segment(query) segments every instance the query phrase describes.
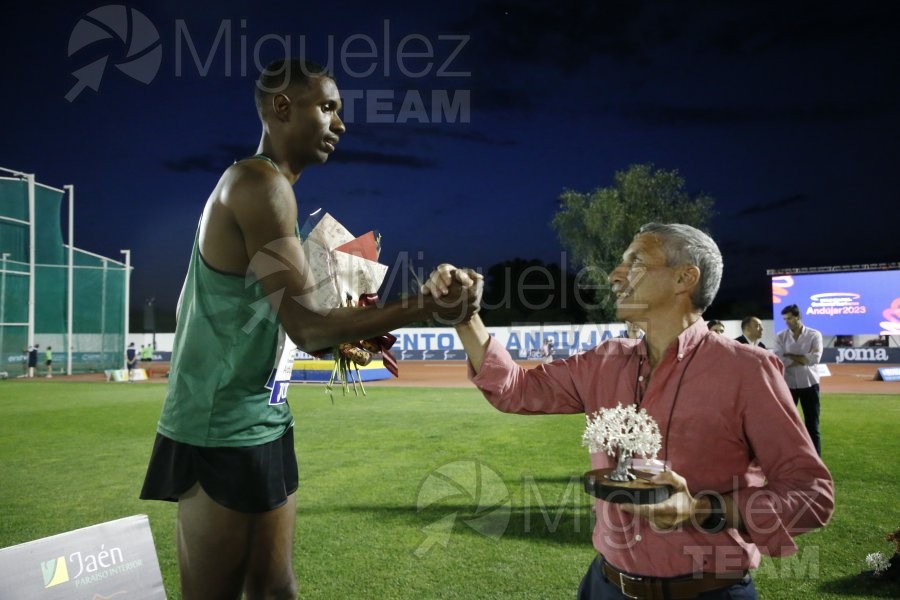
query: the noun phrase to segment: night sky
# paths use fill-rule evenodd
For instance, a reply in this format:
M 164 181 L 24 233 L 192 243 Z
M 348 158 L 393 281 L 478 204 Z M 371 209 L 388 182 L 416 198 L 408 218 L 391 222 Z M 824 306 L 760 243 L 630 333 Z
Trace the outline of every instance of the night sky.
M 202 206 L 224 167 L 255 152 L 260 130 L 252 99 L 253 83 L 261 66 L 278 57 L 301 54 L 331 66 L 345 97 L 347 132 L 327 165 L 306 170 L 295 187 L 302 215 L 323 207 L 359 235 L 374 227 L 383 234 L 382 262 L 392 265 L 406 252 L 414 268 L 427 270 L 441 261 L 482 268 L 516 257 L 566 263 L 560 242 L 549 224 L 564 188 L 585 192 L 612 184 L 613 173 L 637 162 L 680 171 L 691 193 L 705 192 L 716 199 L 712 233 L 725 254 L 722 300 L 769 297 L 767 269 L 899 260 L 897 171 L 900 154 L 899 13 L 889 2 L 615 2 L 218 2 L 206 9 L 180 2 L 132 2 L 91 15 L 103 2 L 16 3 L 4 12 L 0 41 L 5 59 L 0 166 L 37 174 L 38 181 L 56 187 L 76 185 L 75 246 L 120 260 L 122 247 L 132 249 L 134 307 L 153 296 L 164 310 L 175 305 Z

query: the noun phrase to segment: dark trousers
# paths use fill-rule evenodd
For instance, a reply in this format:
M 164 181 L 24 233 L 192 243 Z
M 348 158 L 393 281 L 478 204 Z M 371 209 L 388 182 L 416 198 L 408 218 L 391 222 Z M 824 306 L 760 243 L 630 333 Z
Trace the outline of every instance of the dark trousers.
M 601 569 L 601 560 L 598 556 L 591 564 L 578 589 L 578 600 L 627 600 L 620 589 L 606 578 Z M 757 600 L 758 596 L 752 578 L 747 576 L 746 580 L 726 588 L 701 594 L 696 598 L 704 600 Z
M 817 453 L 821 456 L 821 446 L 819 425 L 820 415 L 820 387 L 818 383 L 808 388 L 790 389 L 791 394 L 795 402 L 795 405 L 799 405 L 802 409 L 805 425 Z

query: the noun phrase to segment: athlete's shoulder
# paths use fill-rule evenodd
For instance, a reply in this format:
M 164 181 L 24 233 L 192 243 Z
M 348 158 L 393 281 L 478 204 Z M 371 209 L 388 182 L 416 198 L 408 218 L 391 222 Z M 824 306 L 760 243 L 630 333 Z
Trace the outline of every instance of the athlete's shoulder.
M 225 206 L 236 215 L 245 215 L 252 218 L 274 213 L 280 215 L 290 215 L 296 212 L 296 200 L 290 182 L 269 164 L 261 160 L 246 159 L 237 162 L 227 169 L 221 178 L 215 194 L 214 202 Z

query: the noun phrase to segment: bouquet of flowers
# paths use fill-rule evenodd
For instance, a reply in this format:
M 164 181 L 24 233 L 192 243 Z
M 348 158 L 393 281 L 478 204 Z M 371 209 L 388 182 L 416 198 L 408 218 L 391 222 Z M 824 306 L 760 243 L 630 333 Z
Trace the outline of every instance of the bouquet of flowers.
M 376 293 L 386 275 L 388 267 L 378 262 L 380 250 L 380 237 L 372 230 L 359 237 L 355 236 L 329 214 L 325 213 L 315 223 L 308 221 L 301 232 L 302 242 L 315 286 L 313 292 L 315 305 L 327 310 L 343 306 L 372 306 L 377 300 Z M 326 390 L 332 394 L 335 383 L 339 383 L 346 393 L 352 382 L 354 392 L 358 394 L 357 383 L 365 396 L 365 392 L 359 373 L 359 367 L 369 364 L 374 354 L 381 354 L 386 368 L 396 377 L 398 373 L 398 366 L 389 349 L 397 339 L 388 332 L 379 336 L 365 340 L 348 340 L 332 350 L 335 365 Z

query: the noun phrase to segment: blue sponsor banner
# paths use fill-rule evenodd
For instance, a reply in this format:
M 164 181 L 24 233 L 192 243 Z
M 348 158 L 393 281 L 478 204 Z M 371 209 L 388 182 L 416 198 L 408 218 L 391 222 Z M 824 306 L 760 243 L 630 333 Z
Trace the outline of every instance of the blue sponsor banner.
M 824 335 L 900 335 L 900 270 L 781 275 L 772 278 L 773 294 L 773 319 L 776 324 L 782 321 L 781 311 L 787 306 L 795 303 L 800 310 L 802 320 L 805 325 L 818 330 Z
M 858 347 L 856 348 L 825 348 L 822 355 L 821 362 L 826 363 L 869 363 L 900 364 L 900 348 L 894 347 Z
M 402 330 L 397 333 L 397 340 L 392 348 L 393 352 L 406 350 L 415 351 L 437 351 L 452 350 L 457 347 L 460 347 L 457 336 L 454 330 L 439 329 L 431 330 L 426 330 L 416 329 L 414 330 Z
M 464 350 L 431 350 L 404 349 L 400 350 L 391 350 L 397 360 L 465 360 L 467 355 Z
M 544 357 L 542 349 L 547 342 L 552 342 L 554 357 L 560 358 L 586 351 L 613 337 L 621 336 L 625 330 L 623 325 L 582 324 L 578 325 L 544 325 L 501 327 L 489 327 L 487 331 L 517 359 L 540 359 Z M 407 328 L 393 332 L 397 340 L 391 351 L 398 360 L 462 360 L 466 358 L 461 342 L 452 328 Z
M 87 364 L 102 363 L 114 356 L 118 356 L 121 354 L 112 350 L 107 352 L 74 352 L 72 356 L 74 365 Z M 68 356 L 66 351 L 53 351 L 53 364 L 55 369 L 64 368 L 67 363 Z M 17 353 L 4 356 L 5 362 L 9 364 L 13 364 L 24 365 L 27 361 L 27 357 L 22 353 Z M 153 355 L 153 361 L 162 362 L 167 362 L 171 360 L 171 352 L 157 351 Z M 38 366 L 43 368 L 45 360 L 43 350 L 39 350 Z M 125 358 L 125 354 L 124 349 L 121 353 L 123 365 Z
M 392 375 L 387 368 L 362 368 L 358 370 L 352 369 L 347 373 L 348 383 L 359 382 L 365 382 L 391 379 Z M 294 369 L 291 378 L 291 383 L 300 382 L 330 382 L 332 375 L 332 369 L 324 370 Z

